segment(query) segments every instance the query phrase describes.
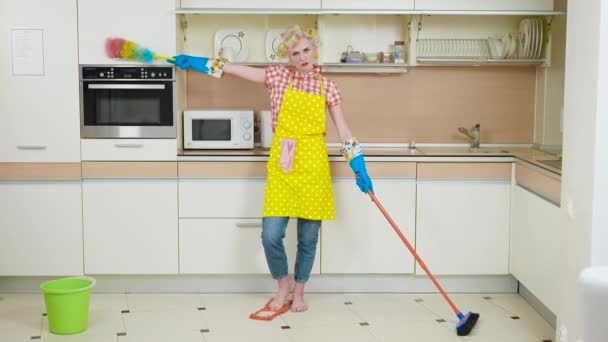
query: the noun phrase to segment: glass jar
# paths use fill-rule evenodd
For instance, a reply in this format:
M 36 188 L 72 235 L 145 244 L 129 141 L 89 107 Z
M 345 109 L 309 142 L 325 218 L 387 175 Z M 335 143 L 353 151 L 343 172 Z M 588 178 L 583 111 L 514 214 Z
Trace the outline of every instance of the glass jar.
M 404 64 L 405 62 L 405 42 L 403 41 L 395 41 L 394 44 L 393 55 L 394 59 L 394 63 L 399 63 Z

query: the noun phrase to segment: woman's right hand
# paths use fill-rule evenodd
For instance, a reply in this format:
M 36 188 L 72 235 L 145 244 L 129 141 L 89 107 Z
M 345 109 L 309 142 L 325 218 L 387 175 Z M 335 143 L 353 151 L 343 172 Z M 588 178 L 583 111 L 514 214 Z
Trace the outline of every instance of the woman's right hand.
M 197 57 L 183 54 L 181 55 L 174 56 L 174 61 L 169 60 L 168 62 L 174 64 L 178 67 L 183 70 L 190 68 L 205 74 L 208 74 L 208 68 L 207 64 L 210 58 L 202 57 Z

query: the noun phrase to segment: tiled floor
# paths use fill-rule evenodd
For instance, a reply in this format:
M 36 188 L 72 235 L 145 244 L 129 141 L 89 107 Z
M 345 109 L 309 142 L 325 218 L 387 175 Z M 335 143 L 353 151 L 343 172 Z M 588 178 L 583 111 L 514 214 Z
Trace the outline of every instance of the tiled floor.
M 206 342 L 256 341 L 269 342 L 331 341 L 366 342 L 420 341 L 429 342 L 531 342 L 554 341 L 554 330 L 517 294 L 454 294 L 453 299 L 462 310 L 480 313 L 481 317 L 470 336 L 458 338 L 454 329 L 458 320 L 439 294 L 348 294 L 310 294 L 306 297 L 311 309 L 304 313 L 287 313 L 269 322 L 249 320 L 248 314 L 262 307 L 271 294 L 92 294 L 88 330 L 80 334 L 63 336 L 49 333 L 43 298 L 39 295 L 0 295 L 0 342 L 24 341 L 121 342 L 147 341 Z

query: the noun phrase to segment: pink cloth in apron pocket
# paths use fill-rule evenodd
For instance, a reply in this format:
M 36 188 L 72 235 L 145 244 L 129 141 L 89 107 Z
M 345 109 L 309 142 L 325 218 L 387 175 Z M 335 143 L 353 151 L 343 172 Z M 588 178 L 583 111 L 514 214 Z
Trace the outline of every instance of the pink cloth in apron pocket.
M 283 167 L 283 172 L 288 173 L 292 168 L 295 155 L 295 149 L 296 139 L 287 139 L 283 138 L 280 142 L 280 150 L 281 152 L 279 162 L 279 166 Z

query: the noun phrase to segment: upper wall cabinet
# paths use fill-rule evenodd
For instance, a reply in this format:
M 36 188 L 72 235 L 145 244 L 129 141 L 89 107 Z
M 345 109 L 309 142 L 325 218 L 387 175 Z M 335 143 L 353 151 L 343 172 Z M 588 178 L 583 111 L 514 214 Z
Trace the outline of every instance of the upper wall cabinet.
M 378 1 L 370 0 L 322 0 L 322 9 L 326 9 L 330 10 L 334 9 L 345 10 L 414 10 L 414 0 L 376 0 Z
M 35 0 L 25 1 L 12 0 L 0 2 L 0 45 L 4 47 L 0 51 L 0 82 L 2 86 L 0 93 L 0 162 L 80 162 L 80 139 L 77 70 L 78 59 L 76 1 L 72 0 L 53 1 Z
M 105 55 L 105 40 L 109 37 L 121 37 L 135 42 L 149 49 L 158 54 L 169 56 L 174 55 L 176 51 L 176 33 L 175 0 L 159 0 L 155 1 L 137 0 L 124 1 L 118 0 L 108 0 L 102 3 L 96 0 L 78 0 L 78 7 L 79 64 L 108 64 L 133 63 L 133 61 L 112 60 Z
M 220 2 L 216 0 L 181 0 L 180 8 L 207 9 L 216 9 L 220 8 L 225 9 L 274 9 L 281 10 L 288 9 L 292 10 L 305 9 L 312 9 L 317 10 L 321 8 L 321 0 L 295 0 L 278 2 L 274 0 L 259 0 L 255 1 L 245 0 L 225 0 Z
M 453 0 L 449 1 L 443 0 L 415 0 L 415 9 L 421 11 L 429 10 L 430 11 L 553 11 L 553 0 L 466 0 Z

